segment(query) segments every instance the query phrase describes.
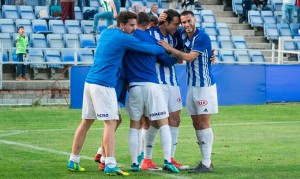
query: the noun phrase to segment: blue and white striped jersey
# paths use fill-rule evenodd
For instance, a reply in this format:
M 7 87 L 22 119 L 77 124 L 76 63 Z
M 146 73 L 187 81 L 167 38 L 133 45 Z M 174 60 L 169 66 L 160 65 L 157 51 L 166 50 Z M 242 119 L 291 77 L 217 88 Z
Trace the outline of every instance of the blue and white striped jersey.
M 196 59 L 191 62 L 187 62 L 187 84 L 188 86 L 192 86 L 207 87 L 212 85 L 216 83 L 215 82 L 212 76 L 211 71 L 211 61 L 210 59 L 212 54 L 212 50 L 211 41 L 209 37 L 204 31 L 197 28 L 196 31 L 191 39 L 190 40 L 185 31 L 185 30 L 182 31 L 181 36 L 182 39 L 184 44 L 183 45 L 184 52 L 189 53 L 190 51 L 194 51 L 202 53 L 196 58 Z
M 160 84 L 166 84 L 174 86 L 178 86 L 175 68 L 174 66 L 175 65 L 168 67 L 160 63 L 156 63 L 156 70 Z M 159 41 L 159 40 L 163 40 L 169 44 L 173 46 L 175 49 L 178 44 L 178 40 L 170 35 L 166 36 L 166 37 L 161 34 L 159 27 L 154 27 L 147 30 L 152 37 Z

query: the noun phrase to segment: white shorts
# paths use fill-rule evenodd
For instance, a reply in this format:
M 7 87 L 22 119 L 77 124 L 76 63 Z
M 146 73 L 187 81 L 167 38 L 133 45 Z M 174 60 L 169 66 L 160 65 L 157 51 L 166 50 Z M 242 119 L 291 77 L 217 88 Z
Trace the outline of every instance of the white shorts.
M 114 88 L 93 84 L 85 83 L 84 90 L 83 101 L 82 114 L 82 118 L 84 119 L 88 119 L 109 120 L 117 120 L 119 119 L 119 115 L 120 113 L 117 100 L 116 93 Z
M 209 114 L 210 114 L 218 113 L 218 104 L 217 95 L 216 84 L 213 85 L 208 87 L 196 87 L 190 86 L 188 87 L 187 96 L 186 107 L 188 116 L 189 115 Z
M 129 89 L 129 94 L 128 98 L 126 102 L 126 110 L 132 120 L 139 121 L 143 114 L 151 120 L 158 120 L 166 118 L 170 117 L 169 116 L 167 106 L 164 100 L 162 92 L 160 86 L 157 84 L 151 84 L 149 85 L 142 85 L 133 87 Z
M 182 102 L 181 97 L 180 90 L 179 86 L 173 86 L 164 84 L 160 84 L 163 94 L 166 104 L 167 104 L 169 113 L 178 111 L 182 109 Z

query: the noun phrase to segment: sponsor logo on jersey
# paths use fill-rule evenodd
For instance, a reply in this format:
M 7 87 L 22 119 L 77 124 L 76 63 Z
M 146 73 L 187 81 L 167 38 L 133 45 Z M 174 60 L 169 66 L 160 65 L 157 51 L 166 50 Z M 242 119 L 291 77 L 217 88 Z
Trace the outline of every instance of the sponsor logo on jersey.
M 97 114 L 97 117 L 108 117 L 108 114 Z
M 148 145 L 145 147 L 149 148 L 153 148 L 153 146 L 152 145 Z
M 181 99 L 180 96 L 177 100 L 178 103 L 181 103 Z
M 207 108 L 206 110 L 205 108 L 203 112 L 208 112 Z
M 198 101 L 197 102 L 198 106 L 206 106 L 208 103 L 208 101 L 204 100 L 200 100 Z
M 162 112 L 158 112 L 150 114 L 150 117 L 158 116 L 165 115 L 167 113 L 164 111 Z

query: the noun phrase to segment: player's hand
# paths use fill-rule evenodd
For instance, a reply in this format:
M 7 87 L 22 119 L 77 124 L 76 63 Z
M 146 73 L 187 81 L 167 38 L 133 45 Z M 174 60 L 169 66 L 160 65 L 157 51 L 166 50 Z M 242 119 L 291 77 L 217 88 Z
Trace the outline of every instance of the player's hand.
M 115 26 L 115 25 L 111 25 L 106 28 L 111 29 L 117 28 Z
M 165 48 L 168 52 L 170 52 L 172 47 L 166 42 L 164 40 L 160 40 L 159 42 L 158 40 L 158 44 Z
M 167 14 L 164 12 L 162 12 L 158 18 L 158 22 L 160 25 L 160 23 L 165 21 L 167 17 Z
M 117 14 L 115 11 L 113 15 L 114 17 L 114 19 L 116 19 L 118 15 Z
M 216 59 L 215 53 L 215 49 L 212 49 L 212 55 L 210 59 L 212 64 L 214 64 Z

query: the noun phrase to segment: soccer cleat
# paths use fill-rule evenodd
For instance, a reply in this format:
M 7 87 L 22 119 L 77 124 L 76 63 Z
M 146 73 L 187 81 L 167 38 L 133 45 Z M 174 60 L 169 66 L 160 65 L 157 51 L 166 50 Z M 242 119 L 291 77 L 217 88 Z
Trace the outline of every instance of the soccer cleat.
M 209 167 L 206 167 L 206 166 L 201 163 L 203 162 L 201 162 L 197 165 L 198 166 L 193 169 L 189 170 L 189 173 L 206 173 L 211 172 L 213 171 L 213 167 L 212 162 Z
M 171 163 L 167 162 L 167 160 L 164 160 L 164 165 L 163 169 L 170 172 L 175 173 L 179 173 L 179 170 Z
M 142 163 L 141 168 L 142 170 L 155 171 L 162 171 L 162 168 L 158 167 L 153 163 L 152 159 L 149 159 L 145 158 Z
M 144 158 L 144 152 L 140 152 L 142 153 L 138 156 L 138 163 L 140 167 L 141 165 L 141 164 Z
M 105 167 L 105 163 L 100 163 L 99 166 L 98 170 L 103 171 L 104 171 Z
M 189 165 L 183 165 L 179 163 L 176 161 L 175 160 L 172 156 L 171 161 L 171 162 L 177 169 L 181 170 L 185 170 L 189 169 Z
M 140 166 L 137 164 L 133 163 L 131 166 L 130 170 L 134 172 L 139 171 L 140 171 Z
M 106 165 L 104 171 L 106 175 L 113 176 L 117 175 L 128 176 L 129 174 L 130 173 L 125 172 L 122 170 L 117 166 L 113 167 L 115 168 L 110 168 L 107 166 Z
M 85 171 L 85 168 L 80 167 L 79 163 L 76 163 L 70 160 L 69 159 L 68 167 L 67 165 L 68 170 L 73 171 L 77 171 L 81 172 Z
M 98 163 L 102 163 L 101 162 L 100 160 L 102 155 L 100 154 L 96 154 L 94 157 L 94 161 Z

